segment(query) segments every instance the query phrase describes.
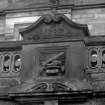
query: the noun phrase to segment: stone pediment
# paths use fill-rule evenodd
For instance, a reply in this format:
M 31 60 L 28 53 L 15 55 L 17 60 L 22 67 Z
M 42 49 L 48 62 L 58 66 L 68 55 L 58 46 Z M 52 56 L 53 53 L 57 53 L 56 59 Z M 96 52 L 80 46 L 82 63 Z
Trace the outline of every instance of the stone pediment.
M 42 17 L 37 20 L 39 21 L 37 21 L 30 26 L 24 29 L 20 30 L 20 31 L 21 36 L 22 34 L 23 40 L 30 40 L 41 41 L 39 40 L 43 41 L 51 39 L 51 40 L 60 39 L 64 39 L 79 38 L 77 37 L 81 38 L 89 36 L 89 32 L 87 26 L 88 25 L 78 24 L 76 23 L 67 18 L 65 15 L 59 14 L 47 14 L 49 15 L 42 16 Z

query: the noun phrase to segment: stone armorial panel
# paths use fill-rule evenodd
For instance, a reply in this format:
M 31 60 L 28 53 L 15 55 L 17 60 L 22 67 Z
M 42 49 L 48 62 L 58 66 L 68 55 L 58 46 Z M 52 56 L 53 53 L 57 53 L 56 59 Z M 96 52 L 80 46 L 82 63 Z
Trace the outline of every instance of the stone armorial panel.
M 21 83 L 19 86 L 20 88 L 15 87 L 10 91 L 15 92 L 22 92 L 51 91 L 61 91 L 74 90 L 91 89 L 91 85 L 87 82 L 86 83 L 86 78 L 84 78 L 84 72 L 85 66 L 84 68 L 85 56 L 85 42 L 84 44 L 85 38 L 89 38 L 89 32 L 87 26 L 88 25 L 83 25 L 75 23 L 70 20 L 65 16 L 61 14 L 51 14 L 49 15 L 45 15 L 40 18 L 34 23 L 30 26 L 24 29 L 20 30 L 20 34 L 22 35 L 23 39 L 22 44 L 23 48 L 22 53 L 22 68 L 20 76 Z

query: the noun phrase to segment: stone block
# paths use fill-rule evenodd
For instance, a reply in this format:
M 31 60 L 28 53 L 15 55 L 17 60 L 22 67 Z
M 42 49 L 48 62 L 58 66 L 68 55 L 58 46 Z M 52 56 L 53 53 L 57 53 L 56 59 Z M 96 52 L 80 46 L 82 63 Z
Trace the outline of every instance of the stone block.
M 105 21 L 101 22 L 102 21 L 96 21 L 95 23 L 95 21 L 91 23 L 88 24 L 92 26 L 90 30 L 91 35 L 105 35 Z
M 101 81 L 105 81 L 105 73 L 93 73 L 92 75 L 91 73 L 91 77 L 94 81 L 98 81 L 96 80 Z
M 96 91 L 105 91 L 105 81 L 94 81 L 92 84 L 93 89 Z
M 19 79 L 17 78 L 11 78 L 7 77 L 9 78 L 0 78 L 0 94 L 7 94 L 7 93 L 10 89 L 11 88 L 14 86 L 18 85 L 19 83 Z
M 8 6 L 8 0 L 0 0 L 0 9 L 2 10 Z
M 78 23 L 83 24 L 87 24 L 89 28 L 90 34 L 93 35 L 104 35 L 105 33 L 105 9 L 101 8 L 97 9 L 92 9 L 78 10 L 72 12 L 72 20 Z
M 58 0 L 60 1 L 60 5 L 73 5 L 74 4 L 74 0 Z
M 75 5 L 88 5 L 91 4 L 89 5 L 94 4 L 98 4 L 105 3 L 105 0 L 73 0 L 75 1 Z
M 17 105 L 17 103 L 12 102 L 8 101 L 4 100 L 6 101 L 0 100 L 0 105 Z

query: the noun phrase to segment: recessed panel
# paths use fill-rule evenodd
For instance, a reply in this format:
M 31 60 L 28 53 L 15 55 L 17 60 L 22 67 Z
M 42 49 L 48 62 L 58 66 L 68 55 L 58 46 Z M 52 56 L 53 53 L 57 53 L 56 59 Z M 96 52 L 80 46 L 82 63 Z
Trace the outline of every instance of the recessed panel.
M 39 48 L 39 63 L 40 67 L 39 74 L 37 74 L 41 77 L 49 77 L 62 76 L 64 75 L 66 71 L 65 70 L 65 66 L 66 52 L 66 48 L 63 46 L 52 46 L 54 47 L 49 47 Z

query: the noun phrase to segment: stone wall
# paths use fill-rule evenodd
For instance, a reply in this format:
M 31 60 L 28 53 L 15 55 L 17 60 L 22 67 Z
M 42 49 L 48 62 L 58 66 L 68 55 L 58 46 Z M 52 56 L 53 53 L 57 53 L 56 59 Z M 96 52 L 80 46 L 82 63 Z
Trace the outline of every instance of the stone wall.
M 6 15 L 5 22 L 5 34 L 4 32 L 5 36 L 5 40 L 19 40 L 20 39 L 19 34 L 19 29 L 24 28 L 30 25 L 39 19 L 40 16 L 42 15 L 51 13 L 51 11 L 39 11 L 41 12 L 35 11 L 27 11 L 29 12 L 24 12 L 18 13 L 20 12 L 16 13 L 10 13 Z M 69 9 L 61 9 L 63 10 L 58 10 L 59 13 L 63 13 L 64 14 L 69 18 L 71 18 L 71 10 Z
M 105 35 L 105 8 L 94 8 L 90 9 L 86 9 L 74 10 L 68 9 L 64 10 L 64 9 L 57 11 L 64 14 L 65 14 L 71 19 L 75 22 L 82 24 L 87 24 L 91 35 L 93 36 L 100 35 Z M 3 33 L 4 32 L 6 33 L 4 33 L 6 36 L 5 40 L 14 39 L 12 40 L 17 40 L 20 38 L 17 38 L 18 34 L 18 30 L 20 28 L 25 28 L 25 26 L 30 25 L 36 21 L 41 15 L 50 13 L 50 11 L 43 12 L 45 11 L 38 12 L 34 11 L 32 12 L 28 11 L 30 12 L 16 13 L 8 13 L 6 16 L 5 25 L 5 29 L 3 25 L 2 26 L 0 31 Z M 17 28 L 15 27 L 18 27 L 18 29 Z M 5 31 L 2 30 L 4 29 Z M 16 34 L 17 32 L 17 36 Z
M 72 11 L 72 20 L 79 23 L 86 24 L 88 25 L 89 29 L 91 35 L 105 35 L 105 8 L 95 8 L 91 9 L 86 9 L 76 10 Z
M 94 4 L 92 5 L 96 4 L 100 4 L 105 3 L 105 0 L 74 0 L 75 5 L 91 5 Z
M 19 34 L 19 29 L 24 28 L 30 25 L 39 19 L 40 16 L 46 14 L 51 13 L 51 8 L 43 7 L 40 11 L 40 8 L 37 8 L 37 11 L 35 5 L 36 4 L 39 6 L 45 6 L 43 5 L 43 0 L 35 0 L 33 4 L 33 0 L 25 0 L 24 1 L 20 0 L 0 0 L 0 11 L 1 9 L 0 16 L 0 41 L 13 41 L 20 40 L 22 39 Z M 68 5 L 66 6 L 61 6 L 57 11 L 66 15 L 67 17 L 75 22 L 82 24 L 87 24 L 90 32 L 91 36 L 94 36 L 105 35 L 105 8 L 103 5 L 105 4 L 105 0 L 66 0 L 60 0 L 60 5 Z M 8 89 L 14 85 L 15 85 L 14 81 L 19 81 L 6 78 L 2 79 L 1 77 L 0 80 L 0 86 L 9 86 L 2 90 L 2 87 L 0 87 L 0 92 L 4 93 L 5 90 L 5 93 Z M 104 105 L 105 103 L 103 99 L 103 101 L 97 100 L 93 100 L 85 103 L 87 105 Z M 0 101 L 0 105 L 7 104 L 7 105 L 11 104 L 11 103 Z M 44 4 L 50 4 L 49 1 L 50 0 L 45 0 L 45 2 Z M 100 83 L 100 86 L 103 86 L 104 83 L 105 85 L 105 81 L 104 81 Z M 42 4 L 41 5 L 37 3 L 39 2 L 36 1 L 38 1 Z M 28 8 L 28 7 L 32 9 L 25 9 L 23 8 Z M 8 81 L 12 84 L 8 85 Z M 96 84 L 93 86 L 97 86 L 97 82 Z M 98 5 L 100 6 L 95 6 Z
M 49 7 L 46 6 L 49 5 L 51 6 L 51 2 L 49 0 L 45 0 L 43 3 L 43 0 L 37 0 L 39 1 L 34 0 L 30 0 L 30 2 L 27 0 L 21 1 L 23 0 L 0 0 L 0 11 L 1 9 L 0 16 L 0 41 L 18 40 L 22 39 L 19 36 L 18 30 L 21 28 L 24 28 L 28 26 L 37 20 L 41 15 L 51 13 L 52 10 L 51 9 L 52 7 L 47 8 Z M 75 22 L 82 24 L 88 24 L 89 30 L 91 35 L 105 35 L 105 29 L 104 31 L 105 25 L 105 10 L 104 6 L 105 2 L 104 0 L 67 0 L 58 0 L 60 1 L 59 5 L 60 7 L 58 10 L 59 13 L 62 13 L 66 15 Z M 45 5 L 46 3 L 47 5 Z

